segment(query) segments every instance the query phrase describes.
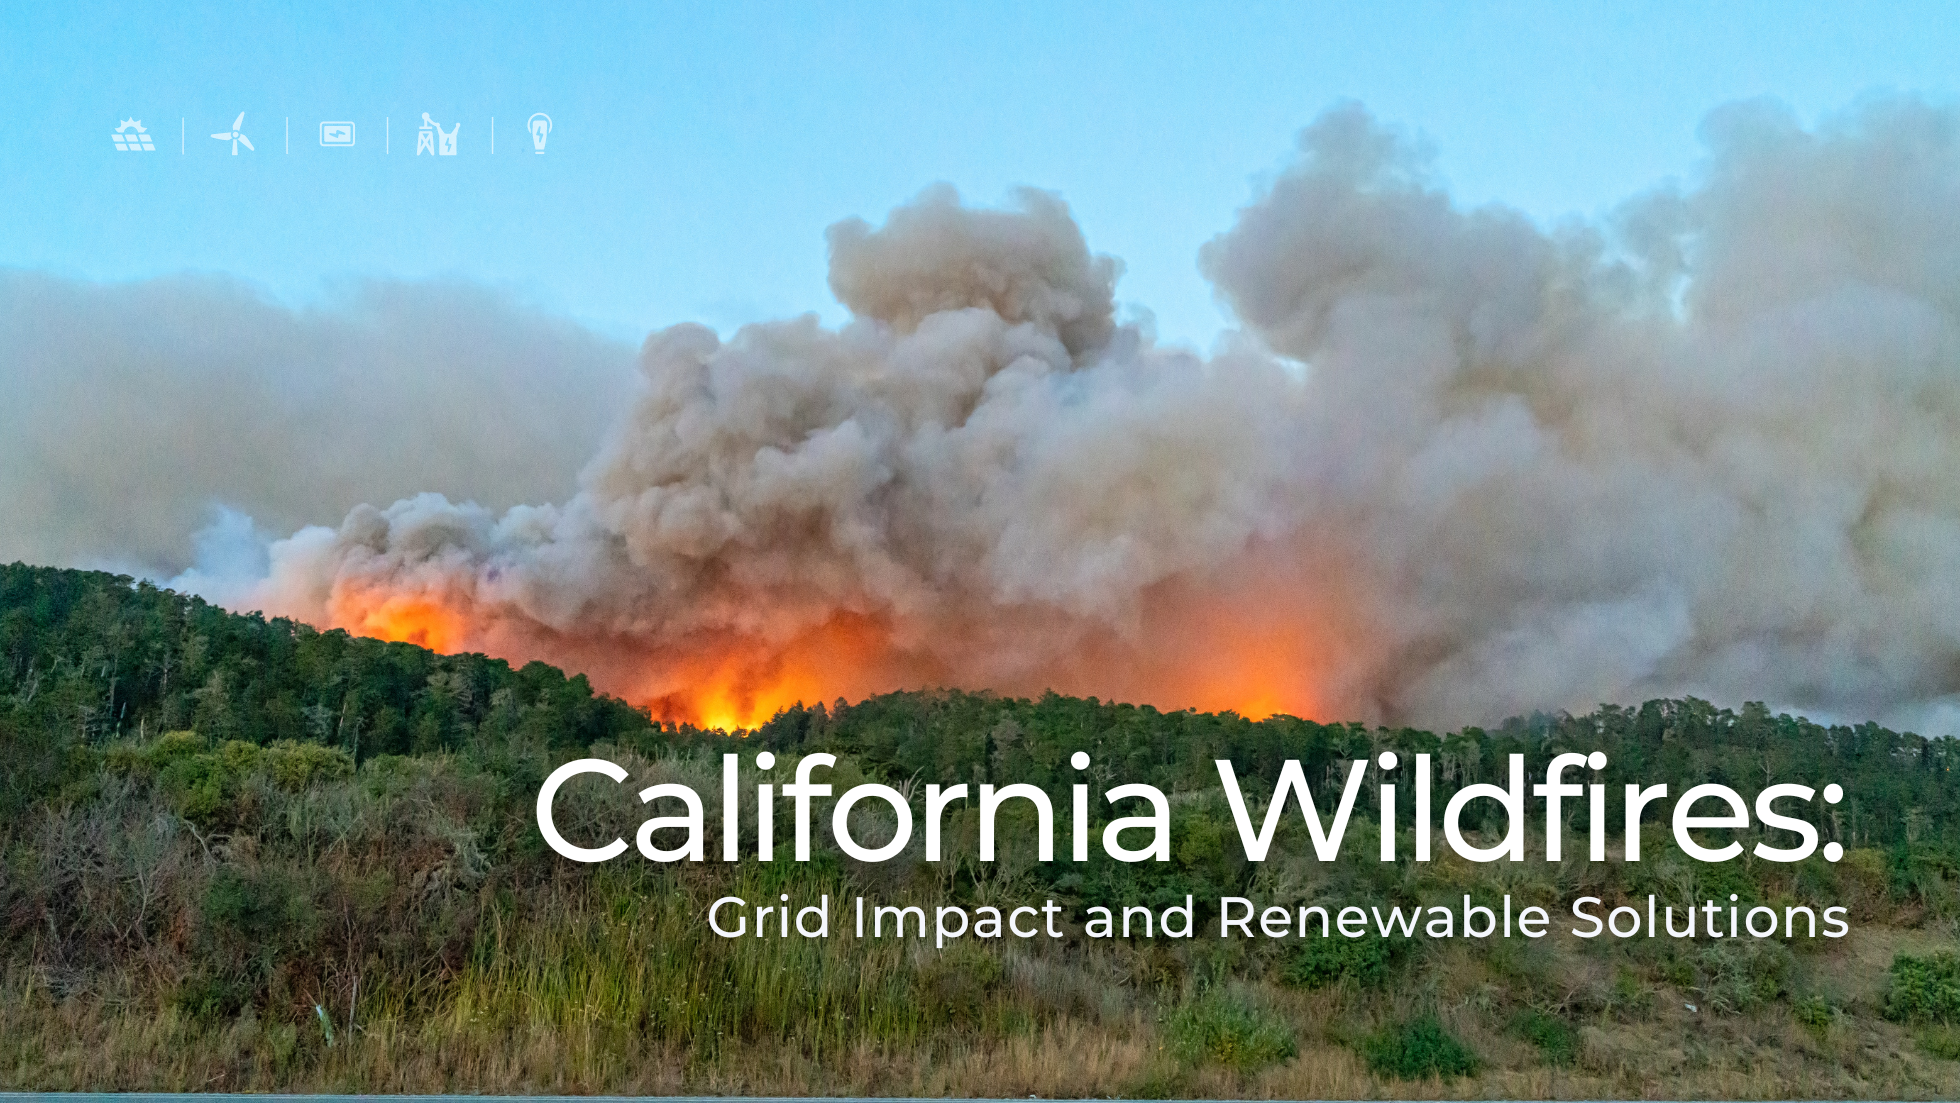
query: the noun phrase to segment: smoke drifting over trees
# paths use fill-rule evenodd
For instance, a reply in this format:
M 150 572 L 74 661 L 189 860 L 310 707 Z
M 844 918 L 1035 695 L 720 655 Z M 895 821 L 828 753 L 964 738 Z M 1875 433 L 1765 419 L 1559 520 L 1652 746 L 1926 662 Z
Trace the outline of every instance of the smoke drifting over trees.
M 214 504 L 240 511 L 197 541 L 221 560 L 262 559 L 226 536 L 249 536 L 250 518 L 281 536 L 309 522 L 339 517 L 357 503 L 433 490 L 502 507 L 563 495 L 605 431 L 601 411 L 631 393 L 632 351 L 478 286 L 371 282 L 346 286 L 321 306 L 296 311 L 269 303 L 248 286 L 213 276 L 184 276 L 131 284 L 101 285 L 0 268 L 0 560 L 101 565 L 168 577 L 192 563 L 195 531 L 211 521 Z
M 544 429 L 401 442 L 415 450 L 480 457 L 452 497 L 413 496 L 271 543 L 268 570 L 197 576 L 201 589 L 235 606 L 593 671 L 603 686 L 689 719 L 751 719 L 781 704 L 928 682 L 1450 726 L 1525 711 L 1695 693 L 1951 732 L 1960 688 L 1960 186 L 1960 114 L 1907 100 L 1880 100 L 1808 129 L 1771 103 L 1731 105 L 1707 120 L 1708 159 L 1690 184 L 1641 193 L 1606 218 L 1542 228 L 1514 211 L 1453 204 L 1417 145 L 1352 105 L 1334 108 L 1302 133 L 1298 160 L 1201 251 L 1200 264 L 1244 327 L 1208 356 L 1157 344 L 1113 309 L 1118 262 L 1092 253 L 1058 196 L 1026 190 L 1001 209 L 974 209 L 937 186 L 874 227 L 853 219 L 830 229 L 831 285 L 854 319 L 835 330 L 806 317 L 745 327 L 727 340 L 689 324 L 647 338 L 637 397 L 557 504 L 529 505 L 567 437 Z M 107 461 L 75 475 L 80 513 L 57 524 L 30 503 L 52 483 L 22 480 L 57 444 L 4 444 L 7 507 L 47 530 L 114 533 L 139 560 L 200 500 L 219 499 L 287 529 L 334 497 L 311 475 L 213 478 L 154 499 Z M 252 448 L 221 432 L 200 440 L 167 404 L 154 416 L 183 437 L 160 452 L 181 464 Z M 382 452 L 331 489 L 371 480 L 383 502 L 417 466 Z M 576 396 L 496 414 L 521 427 L 565 411 Z M 0 317 L 20 317 L 36 284 L 16 276 L 0 296 Z M 49 538 L 29 550 L 72 559 L 84 545 Z M 232 362 L 284 357 L 275 336 Z M 126 335 L 127 356 L 155 356 L 154 345 Z M 556 331 L 549 348 L 599 349 Z M 78 306 L 77 328 L 104 321 Z

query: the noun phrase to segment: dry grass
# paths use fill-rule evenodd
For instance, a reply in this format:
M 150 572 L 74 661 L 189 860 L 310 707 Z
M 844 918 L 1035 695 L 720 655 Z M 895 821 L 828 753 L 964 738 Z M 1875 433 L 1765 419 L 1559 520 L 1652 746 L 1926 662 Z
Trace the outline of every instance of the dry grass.
M 1289 1061 L 1248 1075 L 1174 1059 L 1146 1002 L 1118 1014 L 1062 1015 L 1003 1034 L 951 1026 L 923 1032 L 912 1042 L 868 1041 L 821 1047 L 758 1038 L 712 1047 L 681 1047 L 614 1026 L 606 1015 L 507 1016 L 448 1013 L 417 1023 L 376 1016 L 329 1050 L 317 1031 L 243 1018 L 214 1027 L 165 1011 L 122 1010 L 105 1001 L 79 997 L 64 1000 L 12 983 L 0 995 L 0 1087 L 64 1090 L 463 1092 L 665 1094 L 836 1094 L 1013 1097 L 1155 1096 L 1277 1098 L 1960 1098 L 1960 1064 L 1930 1057 L 1915 1046 L 1908 1031 L 1870 1015 L 1859 1004 L 1824 1031 L 1798 1025 L 1781 1003 L 1744 1015 L 1692 1014 L 1670 997 L 1636 1018 L 1608 1015 L 1583 1028 L 1581 1053 L 1572 1067 L 1552 1067 L 1477 1000 L 1476 962 L 1440 961 L 1422 982 L 1393 992 L 1264 990 L 1264 998 L 1295 1030 L 1301 1052 Z M 1391 1081 L 1373 1075 L 1350 1044 L 1360 1033 L 1426 1002 L 1486 1063 L 1480 1076 L 1453 1080 Z M 1883 951 L 1861 946 L 1827 965 L 1869 981 L 1863 959 Z M 1069 965 L 1031 958 L 1016 965 L 1018 975 L 1052 980 Z M 1888 932 L 1883 940 L 1914 946 L 1926 936 Z

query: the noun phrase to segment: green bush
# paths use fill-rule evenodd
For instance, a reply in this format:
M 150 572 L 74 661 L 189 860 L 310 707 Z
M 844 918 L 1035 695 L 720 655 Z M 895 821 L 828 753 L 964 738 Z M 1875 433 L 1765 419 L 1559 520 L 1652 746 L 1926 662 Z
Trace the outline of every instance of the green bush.
M 225 867 L 214 876 L 204 897 L 204 914 L 214 929 L 234 940 L 236 944 L 262 954 L 275 954 L 281 946 L 305 942 L 312 915 L 311 901 L 290 876 L 280 871 L 263 869 L 243 870 Z
M 1281 979 L 1289 985 L 1312 989 L 1351 979 L 1363 987 L 1379 987 L 1386 983 L 1396 959 L 1400 956 L 1397 945 L 1376 935 L 1357 939 L 1339 938 L 1318 938 L 1304 941 L 1282 968 Z
M 1700 948 L 1696 955 L 1695 963 L 1702 977 L 1701 990 L 1705 1001 L 1713 1009 L 1730 1014 L 1745 1013 L 1781 997 L 1789 991 L 1789 978 L 1794 962 L 1790 950 L 1779 942 L 1726 940 Z
M 1365 1038 L 1360 1047 L 1362 1055 L 1376 1075 L 1401 1079 L 1418 1079 L 1433 1075 L 1443 1077 L 1475 1075 L 1480 1063 L 1475 1054 L 1446 1030 L 1432 1013 L 1389 1026 Z
M 1005 977 L 1005 970 L 996 954 L 977 948 L 957 947 L 933 957 L 917 973 L 915 990 L 920 1009 L 930 1021 L 963 1024 L 977 1023 L 981 1019 L 987 1000 L 998 988 Z
M 206 828 L 231 823 L 241 780 L 262 773 L 283 791 L 298 792 L 320 782 L 343 780 L 354 775 L 354 759 L 343 750 L 319 744 L 280 740 L 266 747 L 234 739 L 212 746 L 194 731 L 169 731 L 147 746 L 124 745 L 111 749 L 106 758 L 110 768 L 155 779 L 180 815 Z
M 1814 994 L 1797 1002 L 1792 1009 L 1793 1017 L 1800 1023 L 1815 1030 L 1826 1030 L 1835 1020 L 1835 1011 L 1824 997 Z
M 230 802 L 228 798 L 235 776 L 218 755 L 206 753 L 176 754 L 164 760 L 158 776 L 162 787 L 180 815 L 195 823 L 210 826 L 220 819 Z
M 234 974 L 198 973 L 187 978 L 171 993 L 170 1002 L 186 1015 L 200 1020 L 221 1021 L 234 1018 L 252 1001 L 253 987 L 243 978 Z
M 194 731 L 186 730 L 163 732 L 147 750 L 146 756 L 152 764 L 161 765 L 185 756 L 199 753 L 205 750 L 205 740 Z
M 1291 1028 L 1281 1019 L 1248 1003 L 1244 998 L 1216 987 L 1179 1007 L 1168 1019 L 1167 1030 L 1175 1054 L 1188 1062 L 1217 1062 L 1247 1073 L 1291 1058 L 1298 1051 Z
M 1650 1011 L 1654 1001 L 1654 993 L 1634 969 L 1623 964 L 1616 967 L 1608 1003 L 1610 1009 L 1624 1016 L 1642 1016 Z
M 1564 1019 L 1537 1009 L 1527 1009 L 1514 1020 L 1512 1028 L 1516 1034 L 1535 1045 L 1542 1051 L 1547 1062 L 1554 1065 L 1569 1066 L 1575 1063 L 1579 1052 L 1580 1038 L 1578 1031 Z
M 1886 1018 L 1904 1022 L 1953 1024 L 1960 1021 L 1960 957 L 1948 952 L 1940 952 L 1922 958 L 1903 954 L 1896 955 L 1891 968 L 1891 978 L 1885 1001 Z
M 1950 1027 L 1931 1027 L 1920 1032 L 1915 1038 L 1921 1050 L 1936 1058 L 1952 1061 L 1960 1061 L 1960 1030 Z
M 339 780 L 351 776 L 354 771 L 353 758 L 342 750 L 318 744 L 304 744 L 282 739 L 264 750 L 259 762 L 279 787 L 289 792 L 298 792 L 318 781 Z

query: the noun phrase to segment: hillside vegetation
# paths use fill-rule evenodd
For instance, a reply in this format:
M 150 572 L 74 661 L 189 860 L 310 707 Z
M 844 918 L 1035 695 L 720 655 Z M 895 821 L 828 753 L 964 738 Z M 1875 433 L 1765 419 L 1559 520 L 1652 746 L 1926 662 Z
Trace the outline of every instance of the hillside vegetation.
M 0 1087 L 20 1089 L 1348 1096 L 1924 1096 L 1960 1095 L 1959 786 L 1950 742 L 1681 699 L 1446 733 L 1158 710 L 1050 695 L 1034 701 L 938 689 L 795 707 L 745 736 L 663 725 L 549 666 L 456 656 L 229 612 L 124 577 L 14 565 L 0 568 Z M 1507 755 L 1523 753 L 1534 780 L 1557 752 L 1604 750 L 1616 840 L 1622 784 L 1725 782 L 1750 797 L 1770 782 L 1841 783 L 1848 797 L 1816 820 L 1844 861 L 1692 863 L 1653 825 L 1640 863 L 1585 861 L 1586 802 L 1571 801 L 1565 861 L 1546 862 L 1535 830 L 1530 861 L 1474 866 L 1438 847 L 1436 862 L 1378 862 L 1375 785 L 1366 786 L 1340 862 L 1318 863 L 1300 818 L 1290 815 L 1267 862 L 1246 861 L 1212 761 L 1231 758 L 1247 791 L 1270 793 L 1285 760 L 1302 760 L 1322 810 L 1338 801 L 1341 763 L 1387 750 L 1436 755 L 1438 810 L 1461 785 L 1503 781 Z M 631 791 L 660 781 L 685 781 L 710 800 L 711 858 L 722 753 L 776 753 L 780 780 L 804 753 L 836 754 L 835 788 L 878 779 L 922 801 L 925 784 L 1033 782 L 1067 815 L 1071 753 L 1089 752 L 1093 786 L 1149 781 L 1173 796 L 1170 862 L 1036 861 L 1023 801 L 1008 815 L 998 862 L 979 862 L 974 810 L 949 812 L 946 861 L 925 863 L 918 844 L 883 864 L 854 863 L 817 831 L 814 861 L 787 862 L 787 811 L 777 812 L 777 861 L 574 864 L 548 851 L 531 818 L 540 782 L 564 760 L 598 754 L 630 770 L 630 786 L 579 780 L 560 795 L 559 823 L 569 836 L 630 838 L 642 817 Z M 1115 906 L 1196 904 L 1197 937 L 923 942 L 850 938 L 844 900 L 906 904 Z M 1226 894 L 1278 905 L 1542 904 L 1554 915 L 1552 938 L 1219 939 L 1215 902 Z M 1579 895 L 1644 904 L 1649 893 L 1680 906 L 1710 900 L 1848 907 L 1848 938 L 1573 939 L 1566 908 Z M 798 904 L 833 899 L 830 939 L 715 938 L 703 918 L 717 897 L 772 903 L 785 894 Z

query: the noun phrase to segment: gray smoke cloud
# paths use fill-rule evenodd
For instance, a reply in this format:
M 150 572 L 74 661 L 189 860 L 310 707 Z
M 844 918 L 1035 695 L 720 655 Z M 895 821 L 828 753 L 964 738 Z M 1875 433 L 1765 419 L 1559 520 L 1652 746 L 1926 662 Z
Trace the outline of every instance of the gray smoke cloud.
M 632 350 L 477 286 L 372 282 L 348 286 L 316 308 L 290 309 L 235 281 L 197 275 L 106 285 L 23 271 L 0 270 L 0 560 L 101 565 L 168 578 L 202 556 L 232 574 L 251 560 L 252 519 L 276 534 L 343 514 L 357 503 L 433 490 L 500 508 L 565 495 L 633 384 Z
M 1775 103 L 1733 104 L 1707 118 L 1707 157 L 1690 182 L 1637 195 L 1606 217 L 1545 228 L 1504 207 L 1467 208 L 1451 200 L 1419 144 L 1346 104 L 1304 130 L 1297 159 L 1201 251 L 1200 264 L 1242 326 L 1209 355 L 1159 345 L 1114 311 L 1118 262 L 1092 253 L 1059 197 L 1024 190 L 1002 209 L 974 208 L 937 186 L 875 227 L 853 219 L 830 229 L 831 287 L 854 317 L 837 329 L 805 317 L 744 327 L 727 340 L 685 324 L 647 338 L 636 397 L 579 474 L 575 493 L 509 509 L 423 493 L 270 543 L 265 571 L 203 581 L 235 605 L 591 670 L 605 686 L 688 717 L 933 681 L 1027 693 L 1047 687 L 1157 703 L 1444 725 L 1681 692 L 1950 732 L 1960 726 L 1960 115 L 1907 99 L 1880 99 L 1808 128 Z
M 1255 536 L 1277 537 L 1289 453 L 1282 438 L 1302 388 L 1272 357 L 1248 353 L 1209 361 L 1152 346 L 1114 320 L 1115 262 L 1091 255 L 1059 198 L 1029 190 L 1008 210 L 972 210 L 938 187 L 876 229 L 851 221 L 831 229 L 832 282 L 857 318 L 835 331 L 808 317 L 745 327 L 725 343 L 702 326 L 680 325 L 650 336 L 641 354 L 642 393 L 564 504 L 498 513 L 429 496 L 352 514 L 337 530 L 311 529 L 273 547 L 272 576 L 250 599 L 316 619 L 388 631 L 402 602 L 467 612 L 466 641 L 501 653 L 557 655 L 642 698 L 686 697 L 705 676 L 766 683 L 785 652 L 822 665 L 842 646 L 856 649 L 834 693 L 920 678 L 992 685 L 1089 684 L 1099 664 L 1081 653 L 1136 632 L 1142 590 L 1232 561 Z
M 1960 370 L 1960 116 L 1908 100 L 1871 101 L 1810 131 L 1772 102 L 1730 105 L 1706 120 L 1707 162 L 1696 185 L 1636 197 L 1610 220 L 1546 233 L 1505 209 L 1460 210 L 1434 185 L 1413 149 L 1351 107 L 1328 114 L 1303 135 L 1301 162 L 1204 251 L 1203 264 L 1234 311 L 1276 351 L 1312 366 L 1308 485 L 1346 507 L 1346 540 L 1362 549 L 1393 603 L 1378 614 L 1395 637 L 1376 699 L 1389 715 L 1465 719 L 1668 692 L 1769 700 L 1841 715 L 1876 716 L 1952 731 L 1960 600 Z

